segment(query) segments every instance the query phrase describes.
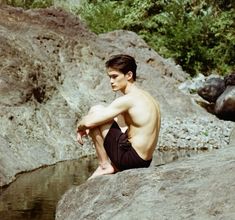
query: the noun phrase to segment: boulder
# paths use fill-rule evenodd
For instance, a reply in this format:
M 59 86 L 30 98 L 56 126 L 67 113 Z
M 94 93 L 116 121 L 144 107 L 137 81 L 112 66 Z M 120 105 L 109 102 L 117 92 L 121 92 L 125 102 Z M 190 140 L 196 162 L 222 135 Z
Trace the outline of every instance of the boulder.
M 224 80 L 225 82 L 225 84 L 226 86 L 231 85 L 235 85 L 235 72 L 232 73 L 232 74 L 225 76 Z
M 0 12 L 0 142 L 0 170 L 0 186 L 13 181 L 17 173 L 34 169 L 41 166 L 55 163 L 59 161 L 79 158 L 83 156 L 95 153 L 90 141 L 86 140 L 85 145 L 81 146 L 77 143 L 75 130 L 77 121 L 86 113 L 91 106 L 100 103 L 109 103 L 120 94 L 111 92 L 111 90 L 104 63 L 111 55 L 119 53 L 127 53 L 135 57 L 138 65 L 137 72 L 137 84 L 151 93 L 160 103 L 162 115 L 162 126 L 158 146 L 163 148 L 200 147 L 216 147 L 225 146 L 229 142 L 230 124 L 217 120 L 197 105 L 190 96 L 183 93 L 178 89 L 178 85 L 186 80 L 190 76 L 171 61 L 163 58 L 148 46 L 145 41 L 134 33 L 129 31 L 119 30 L 97 36 L 93 33 L 76 17 L 60 9 L 53 8 L 28 10 L 1 6 Z
M 197 90 L 198 94 L 204 99 L 210 103 L 215 103 L 217 99 L 224 91 L 226 87 L 225 88 L 225 84 L 224 80 L 218 77 L 213 77 L 208 79 L 204 82 L 202 87 Z
M 225 149 L 218 150 L 162 166 L 156 166 L 146 169 L 138 169 L 125 171 L 112 175 L 103 176 L 92 179 L 77 187 L 74 187 L 67 191 L 58 204 L 56 212 L 56 220 L 74 220 L 85 219 L 90 220 L 95 219 L 106 220 L 110 219 L 114 220 L 118 219 L 148 219 L 152 220 L 159 219 L 173 219 L 177 220 L 190 219 L 235 219 L 235 199 L 234 195 L 235 187 L 234 183 L 235 179 L 234 171 L 235 167 L 235 154 L 234 145 Z
M 75 131 L 76 123 L 88 110 L 91 106 L 101 102 L 110 103 L 118 94 L 112 94 L 104 63 L 111 55 L 119 53 L 127 53 L 134 56 L 138 63 L 138 84 L 149 91 L 155 97 L 160 101 L 163 118 L 168 115 L 181 116 L 196 114 L 202 110 L 194 106 L 191 99 L 180 92 L 175 85 L 184 80 L 188 75 L 174 64 L 164 59 L 153 50 L 139 37 L 135 33 L 126 31 L 118 31 L 98 36 L 88 30 L 86 26 L 76 17 L 60 9 L 51 8 L 45 9 L 26 10 L 4 6 L 0 6 L 0 123 L 1 137 L 0 150 L 0 167 L 4 167 L 0 172 L 0 186 L 8 183 L 14 179 L 16 173 L 33 169 L 47 164 L 51 164 L 64 160 L 75 159 L 95 152 L 89 140 L 82 148 L 76 141 L 76 135 Z M 177 105 L 179 111 L 174 111 Z M 185 105 L 181 104 L 183 99 Z
M 210 79 L 206 80 L 202 87 L 197 90 L 197 93 L 205 100 L 210 103 L 199 102 L 201 106 L 206 107 L 207 111 L 216 115 L 221 119 L 235 121 L 235 73 L 231 73 L 233 74 L 228 75 L 222 79 L 218 77 L 208 78 Z
M 222 95 L 220 95 L 218 99 L 216 101 L 215 108 L 215 112 L 220 118 L 230 120 L 235 121 L 235 85 L 231 85 L 227 86 L 225 91 L 224 91 Z
M 77 119 L 83 110 L 92 98 L 87 91 L 86 102 L 82 101 L 85 90 L 81 90 L 83 85 L 79 86 L 79 82 L 85 81 L 86 76 L 81 79 L 82 71 L 75 57 L 80 57 L 80 51 L 90 43 L 95 36 L 81 23 L 79 19 L 68 14 L 61 10 L 50 9 L 40 10 L 31 10 L 25 11 L 19 8 L 1 7 L 0 12 L 0 115 L 0 128 L 1 132 L 0 137 L 0 168 L 0 186 L 8 183 L 14 179 L 16 174 L 20 172 L 30 170 L 48 164 L 52 164 L 58 161 L 75 158 L 89 154 L 89 147 L 81 148 L 76 144 L 75 137 L 75 127 Z M 74 77 L 75 75 L 78 84 L 75 84 Z

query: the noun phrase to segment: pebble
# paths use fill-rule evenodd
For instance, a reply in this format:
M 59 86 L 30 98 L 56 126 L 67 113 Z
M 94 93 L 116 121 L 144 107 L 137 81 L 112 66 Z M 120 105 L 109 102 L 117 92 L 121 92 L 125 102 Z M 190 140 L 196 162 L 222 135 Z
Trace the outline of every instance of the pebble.
M 231 132 L 234 127 L 234 122 L 220 120 L 216 118 L 213 120 L 208 117 L 198 117 L 194 117 L 178 118 L 166 118 L 162 119 L 160 132 L 158 144 L 159 149 L 169 148 L 174 149 L 176 148 L 181 149 L 199 149 L 197 150 L 204 149 L 216 149 L 225 147 L 229 144 L 229 140 Z

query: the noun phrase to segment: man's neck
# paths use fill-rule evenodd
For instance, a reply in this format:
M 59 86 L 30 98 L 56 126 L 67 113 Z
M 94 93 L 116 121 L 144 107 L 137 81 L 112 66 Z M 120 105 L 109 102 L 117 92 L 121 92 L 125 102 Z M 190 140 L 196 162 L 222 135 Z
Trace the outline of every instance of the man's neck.
M 134 82 L 130 82 L 132 83 L 128 83 L 124 90 L 125 91 L 121 91 L 124 95 L 129 93 L 134 90 L 137 89 L 136 84 L 135 86 Z

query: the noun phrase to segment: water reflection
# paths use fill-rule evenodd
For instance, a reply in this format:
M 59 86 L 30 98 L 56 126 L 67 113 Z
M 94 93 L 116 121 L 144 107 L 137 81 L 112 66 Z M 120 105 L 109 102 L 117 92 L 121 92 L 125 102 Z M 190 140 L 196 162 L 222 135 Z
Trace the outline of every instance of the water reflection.
M 0 220 L 55 220 L 55 211 L 57 203 L 66 190 L 67 190 L 73 185 L 79 185 L 87 180 L 87 179 L 97 167 L 97 159 L 93 156 L 91 156 L 78 160 L 62 162 L 55 165 L 39 169 L 32 172 L 19 175 L 15 182 L 11 184 L 6 188 L 0 188 Z M 198 153 L 198 151 L 180 150 L 168 150 L 166 151 L 162 150 L 160 151 L 156 151 L 153 159 L 152 166 L 156 166 L 174 161 L 180 158 L 188 157 Z
M 58 201 L 65 191 L 73 185 L 78 185 L 86 181 L 95 169 L 97 165 L 97 160 L 91 156 L 79 160 L 69 161 L 58 163 L 57 165 L 39 169 L 32 172 L 19 175 L 16 181 L 4 189 L 1 189 L 0 194 L 0 220 L 51 220 L 55 219 L 55 208 Z

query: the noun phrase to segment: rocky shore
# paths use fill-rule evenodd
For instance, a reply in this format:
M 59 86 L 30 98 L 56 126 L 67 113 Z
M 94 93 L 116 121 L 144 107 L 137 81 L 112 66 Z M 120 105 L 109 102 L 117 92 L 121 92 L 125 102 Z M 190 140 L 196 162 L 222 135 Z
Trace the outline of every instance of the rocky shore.
M 163 148 L 194 149 L 196 150 L 215 149 L 223 148 L 229 145 L 230 141 L 230 136 L 232 131 L 234 127 L 234 122 L 220 120 L 215 117 L 201 116 L 193 116 L 183 118 L 177 117 L 173 118 L 169 117 L 162 120 L 161 133 L 158 145 L 159 149 Z
M 64 195 L 57 208 L 57 220 L 76 219 L 142 219 L 234 219 L 235 215 L 234 186 L 235 153 L 234 148 L 234 122 L 221 120 L 208 112 L 198 104 L 196 95 L 182 91 L 182 85 L 189 79 L 189 75 L 171 61 L 163 58 L 153 50 L 135 33 L 121 30 L 97 36 L 89 31 L 87 27 L 77 18 L 61 10 L 52 8 L 46 9 L 25 11 L 21 9 L 1 6 L 0 11 L 0 135 L 0 186 L 7 184 L 15 179 L 16 174 L 60 161 L 74 159 L 94 153 L 91 143 L 87 140 L 84 146 L 77 145 L 75 128 L 77 120 L 83 116 L 91 106 L 101 102 L 108 103 L 119 94 L 111 94 L 105 71 L 104 63 L 111 55 L 119 53 L 126 53 L 135 57 L 138 65 L 138 76 L 137 83 L 155 97 L 161 105 L 162 121 L 158 149 L 220 149 L 214 151 L 159 167 L 154 162 L 151 168 L 125 171 L 111 176 L 104 176 L 87 182 L 79 187 L 73 188 Z
M 234 195 L 235 185 L 234 183 L 235 179 L 234 171 L 235 167 L 235 145 L 230 145 L 225 148 L 201 154 L 190 158 L 167 164 L 163 166 L 155 166 L 145 169 L 137 169 L 125 171 L 112 175 L 101 176 L 86 182 L 78 187 L 74 187 L 67 191 L 58 204 L 56 214 L 56 220 L 78 220 L 83 219 L 90 220 L 97 219 L 104 220 L 113 219 L 117 220 L 122 219 L 139 220 L 137 219 L 162 220 L 167 220 L 171 219 L 180 220 L 195 220 L 202 219 L 213 220 L 226 219 L 231 220 L 235 218 L 235 199 Z
M 229 173 L 233 168 L 234 157 L 231 150 L 228 146 L 231 141 L 231 133 L 234 126 L 234 122 L 220 120 L 197 104 L 193 95 L 189 93 L 185 93 L 178 87 L 188 79 L 188 74 L 169 60 L 165 60 L 154 51 L 139 37 L 135 33 L 121 30 L 97 36 L 89 31 L 78 19 L 60 10 L 50 9 L 26 11 L 3 6 L 0 10 L 0 95 L 0 131 L 0 186 L 7 184 L 14 180 L 17 173 L 34 169 L 41 166 L 55 163 L 64 160 L 75 159 L 95 152 L 90 143 L 87 139 L 85 146 L 81 147 L 76 142 L 75 130 L 76 122 L 92 105 L 102 102 L 109 103 L 117 94 L 111 94 L 105 72 L 104 61 L 111 55 L 119 53 L 128 53 L 136 58 L 138 65 L 138 76 L 137 83 L 152 94 L 160 102 L 162 115 L 162 122 L 158 146 L 161 149 L 207 149 L 222 148 L 220 152 L 224 156 L 218 164 L 220 153 L 210 156 L 206 155 L 199 158 L 160 168 L 153 167 L 149 170 L 140 170 L 128 171 L 109 177 L 103 177 L 88 183 L 67 193 L 58 208 L 57 219 L 70 219 L 64 216 L 77 215 L 86 216 L 85 212 L 89 213 L 99 209 L 102 200 L 98 191 L 94 191 L 93 200 L 89 197 L 89 206 L 92 210 L 86 210 L 73 196 L 73 192 L 85 205 L 87 200 L 78 196 L 82 190 L 81 197 L 88 195 L 86 190 L 92 190 L 91 185 L 95 182 L 95 186 L 101 186 L 105 185 L 105 189 L 123 179 L 122 197 L 117 197 L 113 193 L 118 190 L 114 188 L 110 189 L 112 197 L 106 201 L 114 201 L 114 211 L 107 210 L 100 219 L 105 219 L 115 212 L 116 219 L 120 217 L 133 216 L 132 210 L 142 210 L 148 217 L 147 210 L 158 210 L 157 201 L 164 197 L 164 204 L 170 205 L 170 201 L 177 203 L 179 197 L 171 197 L 166 201 L 167 195 L 184 183 L 186 188 L 185 194 L 195 196 L 198 190 L 203 195 L 204 188 L 200 188 L 200 183 L 199 179 L 203 177 L 204 184 L 210 184 L 214 186 L 210 190 L 218 190 L 221 185 L 213 185 L 213 177 L 230 181 L 228 185 L 232 186 L 232 177 L 228 178 Z M 146 192 L 157 193 L 154 200 L 149 193 L 144 203 L 150 205 L 140 208 L 135 204 L 142 202 Z M 212 215 L 222 212 L 211 205 L 210 210 Z M 117 203 L 121 207 L 129 206 L 123 213 L 116 207 Z M 180 184 L 171 186 L 168 191 L 163 186 L 176 182 Z M 191 181 L 196 181 L 197 188 L 190 188 Z M 206 178 L 209 173 L 209 166 L 213 171 L 210 177 Z M 230 189 L 226 189 L 228 202 Z M 193 213 L 199 211 L 189 206 Z M 227 175 L 219 177 L 219 173 L 214 173 L 216 168 L 221 175 Z M 134 206 L 127 205 L 133 200 Z M 132 187 L 131 182 L 138 184 Z M 183 192 L 178 191 L 178 196 Z

